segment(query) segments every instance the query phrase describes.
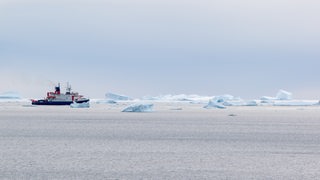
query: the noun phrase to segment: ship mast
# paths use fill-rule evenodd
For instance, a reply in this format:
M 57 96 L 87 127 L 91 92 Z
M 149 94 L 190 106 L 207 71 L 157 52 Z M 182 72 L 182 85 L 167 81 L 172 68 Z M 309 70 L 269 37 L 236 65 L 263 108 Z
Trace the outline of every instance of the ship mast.
M 70 86 L 69 82 L 67 82 L 66 94 L 71 94 L 71 84 Z

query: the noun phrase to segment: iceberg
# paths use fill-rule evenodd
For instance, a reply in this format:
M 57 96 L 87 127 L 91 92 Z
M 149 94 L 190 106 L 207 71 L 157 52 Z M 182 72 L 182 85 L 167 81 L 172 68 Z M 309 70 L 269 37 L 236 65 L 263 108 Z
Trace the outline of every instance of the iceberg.
M 5 92 L 0 94 L 0 99 L 21 99 L 20 94 L 16 92 Z
M 121 95 L 113 93 L 106 93 L 105 97 L 107 97 L 105 98 L 109 100 L 120 101 L 126 101 L 131 100 L 133 99 L 129 97 L 124 95 Z
M 74 103 L 70 104 L 70 107 L 73 108 L 89 108 L 90 106 L 89 102 L 80 103 L 72 102 Z
M 264 102 L 269 103 L 275 100 L 291 100 L 292 98 L 292 93 L 284 90 L 279 90 L 276 96 L 277 97 L 264 96 L 259 99 L 262 100 Z
M 208 101 L 210 102 L 205 106 L 203 107 L 208 109 L 212 108 L 216 108 L 225 109 L 226 107 L 225 108 L 225 103 L 230 100 L 232 100 L 235 98 L 231 95 L 224 95 L 220 96 L 216 96 L 212 99 Z
M 240 98 L 239 97 L 235 98 L 234 96 L 230 95 L 224 95 L 220 96 L 216 96 L 212 99 L 208 101 L 210 102 L 205 106 L 203 107 L 208 109 L 211 108 L 218 108 L 223 109 L 227 107 L 225 106 L 258 106 L 258 104 L 255 100 L 247 101 L 243 100 Z
M 97 99 L 96 104 L 114 104 L 118 103 L 114 100 L 109 99 L 106 99 L 102 100 L 98 100 Z
M 246 106 L 258 106 L 258 105 L 257 101 L 253 100 L 249 101 L 247 101 L 246 104 Z
M 254 100 L 247 101 L 240 99 L 238 100 L 232 100 L 224 102 L 223 105 L 228 106 L 258 106 L 258 103 Z
M 263 96 L 259 99 L 262 100 L 264 102 L 270 102 L 276 100 L 276 97 L 264 96 Z
M 124 112 L 152 112 L 153 110 L 153 104 L 146 104 L 140 103 L 142 104 L 133 104 L 127 107 L 123 110 L 121 111 Z
M 264 105 L 281 106 L 311 106 L 320 105 L 319 102 L 307 100 L 293 100 L 292 97 L 292 93 L 284 90 L 279 90 L 276 96 L 277 97 L 273 97 L 265 96 L 261 97 L 261 103 L 266 104 Z
M 319 105 L 319 102 L 313 101 L 307 101 L 295 100 L 285 101 L 281 100 L 283 101 L 278 101 L 274 102 L 274 104 L 272 105 L 277 106 L 314 106 Z
M 276 96 L 276 99 L 279 100 L 291 100 L 292 98 L 292 93 L 290 92 L 288 92 L 284 90 L 279 90 L 279 91 Z
M 141 99 L 144 100 L 154 101 L 163 102 L 182 102 L 199 103 L 203 103 L 208 102 L 211 98 L 212 100 L 212 96 L 203 96 L 192 94 L 193 95 L 180 94 L 176 95 L 166 94 L 168 95 L 153 96 L 155 97 L 150 96 L 146 96 Z
M 213 99 L 208 101 L 210 102 L 205 106 L 204 107 L 204 108 L 209 109 L 214 108 L 225 109 L 226 108 L 222 103 L 217 101 Z

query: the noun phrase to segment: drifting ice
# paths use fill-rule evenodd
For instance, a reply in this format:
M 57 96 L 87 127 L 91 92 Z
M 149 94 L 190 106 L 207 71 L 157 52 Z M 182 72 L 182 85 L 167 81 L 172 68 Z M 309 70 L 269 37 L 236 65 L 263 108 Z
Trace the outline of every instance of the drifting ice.
M 209 99 L 209 103 L 205 106 L 203 107 L 208 109 L 211 108 L 218 108 L 223 109 L 227 107 L 225 106 L 256 106 L 258 105 L 256 101 L 252 100 L 253 101 L 245 101 L 240 98 L 235 98 L 231 95 L 223 95 L 221 96 L 217 96 L 210 100 Z
M 125 108 L 122 112 L 152 112 L 153 110 L 153 104 L 134 104 L 132 105 L 131 105 Z
M 141 98 L 144 100 L 156 101 L 161 102 L 174 102 L 172 101 L 179 102 L 190 102 L 194 103 L 199 102 L 207 102 L 213 97 L 204 96 L 194 95 L 190 95 L 182 94 L 176 95 L 166 94 L 168 95 L 163 95 L 152 97 L 148 96 Z
M 107 97 L 105 98 L 109 100 L 120 101 L 126 101 L 131 100 L 133 99 L 124 95 L 120 95 L 112 93 L 106 93 L 105 97 Z
M 0 99 L 21 99 L 20 95 L 18 94 L 20 93 L 14 92 L 5 92 L 0 94 Z
M 73 108 L 89 108 L 90 106 L 89 102 L 80 103 L 72 102 L 74 103 L 70 104 L 70 107 Z
M 114 100 L 108 99 L 104 100 L 97 100 L 96 103 L 99 104 L 114 104 L 118 103 Z
M 272 105 L 277 106 L 312 106 L 319 105 L 319 102 L 311 101 L 295 101 L 291 100 L 293 101 L 280 101 L 274 102 L 274 104 Z
M 292 98 L 292 93 L 282 90 L 278 90 L 280 91 L 277 93 L 276 99 L 279 100 L 291 100 Z
M 277 97 L 273 97 L 265 96 L 261 97 L 261 100 L 265 101 L 276 100 L 291 100 L 292 98 L 292 93 L 282 90 L 279 90 L 276 96 Z
M 216 108 L 225 109 L 226 107 L 220 102 L 218 102 L 213 99 L 208 101 L 210 102 L 205 106 L 203 107 L 208 109 L 212 108 Z
M 203 107 L 208 109 L 211 108 L 218 108 L 222 109 L 226 108 L 224 104 L 226 102 L 235 98 L 231 95 L 223 95 L 221 96 L 217 96 L 210 100 L 209 99 L 209 103 L 205 106 Z
M 258 104 L 255 100 L 245 101 L 241 99 L 237 100 L 235 100 L 227 101 L 223 103 L 225 106 L 258 106 Z

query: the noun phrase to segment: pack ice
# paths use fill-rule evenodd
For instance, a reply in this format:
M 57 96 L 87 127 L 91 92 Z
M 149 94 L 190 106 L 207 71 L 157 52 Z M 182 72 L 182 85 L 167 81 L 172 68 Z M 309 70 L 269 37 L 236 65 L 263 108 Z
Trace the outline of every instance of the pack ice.
M 21 99 L 20 94 L 16 92 L 5 92 L 0 94 L 0 99 Z
M 249 101 L 242 100 L 241 98 L 235 98 L 234 96 L 230 95 L 224 95 L 220 96 L 216 96 L 212 99 L 208 101 L 210 102 L 203 108 L 211 109 L 209 108 L 218 108 L 223 109 L 227 107 L 225 106 L 256 106 L 258 105 L 256 101 L 253 100 Z
M 226 108 L 224 104 L 226 102 L 235 98 L 231 95 L 223 95 L 221 96 L 216 96 L 210 100 L 209 99 L 209 103 L 205 106 L 203 107 L 208 109 L 213 108 L 218 108 L 222 109 Z
M 319 103 L 315 101 L 299 100 L 293 100 L 292 95 L 293 97 L 292 93 L 284 90 L 279 90 L 276 96 L 277 97 L 273 97 L 265 96 L 261 97 L 261 103 L 267 104 L 275 106 L 308 106 L 319 105 Z
M 279 90 L 276 96 L 277 97 L 264 96 L 260 98 L 262 101 L 266 101 L 279 100 L 291 100 L 292 98 L 292 93 L 284 90 Z
M 106 93 L 105 96 L 107 100 L 122 101 L 126 101 L 131 100 L 133 99 L 129 97 L 124 95 L 121 95 L 113 93 Z
M 123 110 L 121 111 L 124 112 L 152 112 L 153 110 L 153 104 L 137 103 L 139 104 L 133 104 L 127 107 Z
M 144 100 L 154 101 L 163 102 L 185 102 L 198 103 L 202 103 L 207 102 L 213 97 L 211 96 L 202 96 L 194 94 L 189 95 L 185 94 L 171 95 L 173 94 L 166 94 L 168 95 L 152 96 L 146 96 L 141 99 Z
M 89 108 L 90 106 L 89 102 L 80 103 L 72 102 L 74 103 L 70 104 L 70 107 L 73 108 Z

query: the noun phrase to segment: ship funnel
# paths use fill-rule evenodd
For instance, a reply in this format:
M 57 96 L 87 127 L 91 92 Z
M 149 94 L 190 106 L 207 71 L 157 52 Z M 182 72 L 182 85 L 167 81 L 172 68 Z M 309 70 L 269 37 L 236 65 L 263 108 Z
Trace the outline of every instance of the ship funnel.
M 57 84 L 59 85 L 55 87 L 55 94 L 60 94 L 60 83 Z

